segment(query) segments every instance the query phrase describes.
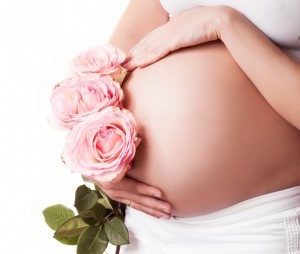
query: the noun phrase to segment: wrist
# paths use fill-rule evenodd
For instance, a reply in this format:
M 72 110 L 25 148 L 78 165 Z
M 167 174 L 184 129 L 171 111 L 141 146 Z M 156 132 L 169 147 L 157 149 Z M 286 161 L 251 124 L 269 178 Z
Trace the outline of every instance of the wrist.
M 233 26 L 237 23 L 239 19 L 243 18 L 243 15 L 235 9 L 228 6 L 218 6 L 219 10 L 219 12 L 216 21 L 216 32 L 218 36 L 218 38 L 224 42 L 225 39 L 227 34 L 232 30 Z

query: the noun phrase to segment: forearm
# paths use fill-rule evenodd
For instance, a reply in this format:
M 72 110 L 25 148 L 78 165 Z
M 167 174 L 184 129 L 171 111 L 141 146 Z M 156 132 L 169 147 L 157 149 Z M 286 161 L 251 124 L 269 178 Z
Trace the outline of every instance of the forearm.
M 268 102 L 280 115 L 297 128 L 300 129 L 300 64 L 291 59 L 269 40 L 264 34 L 242 15 L 236 12 L 233 12 L 228 15 L 220 22 L 219 37 L 223 42 L 239 66 L 251 80 L 260 92 Z

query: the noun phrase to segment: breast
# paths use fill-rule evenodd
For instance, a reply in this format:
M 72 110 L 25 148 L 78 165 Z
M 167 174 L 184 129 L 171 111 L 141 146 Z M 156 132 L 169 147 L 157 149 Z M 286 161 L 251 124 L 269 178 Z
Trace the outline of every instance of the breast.
M 129 172 L 129 176 L 162 189 L 165 194 L 165 199 L 171 202 L 178 214 L 190 215 L 217 209 L 244 199 L 256 187 L 265 182 L 267 178 L 289 168 L 299 157 L 300 140 L 299 132 L 276 113 L 264 99 L 252 83 L 236 64 L 224 46 L 218 42 L 183 49 L 175 52 L 155 63 L 145 68 L 135 70 L 129 77 L 124 84 L 125 101 L 124 106 L 133 113 L 137 121 L 142 141 L 139 146 L 134 160 L 133 169 Z
M 287 1 L 283 0 L 265 0 L 257 2 L 256 4 L 251 3 L 251 1 L 245 1 L 248 3 L 232 3 L 232 7 L 237 9 L 242 13 L 256 26 L 267 36 L 275 43 L 279 46 L 283 48 L 287 48 L 296 50 L 300 51 L 300 14 L 299 16 L 300 8 L 300 1 L 296 0 L 291 0 Z

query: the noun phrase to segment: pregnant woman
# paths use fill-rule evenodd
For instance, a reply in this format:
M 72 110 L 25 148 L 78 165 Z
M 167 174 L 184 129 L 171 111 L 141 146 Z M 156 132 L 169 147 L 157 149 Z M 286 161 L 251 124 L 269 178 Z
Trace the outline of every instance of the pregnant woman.
M 117 183 L 99 183 L 100 187 L 114 199 L 127 204 L 126 223 L 130 232 L 130 244 L 121 248 L 121 253 L 158 254 L 173 253 L 203 253 L 300 254 L 300 246 L 300 50 L 300 0 L 272 0 L 250 1 L 218 0 L 131 0 L 109 42 L 124 50 L 129 55 L 124 65 L 130 72 L 123 86 L 125 94 L 125 107 L 133 113 L 137 121 L 142 141 L 137 150 L 132 169 L 124 179 Z

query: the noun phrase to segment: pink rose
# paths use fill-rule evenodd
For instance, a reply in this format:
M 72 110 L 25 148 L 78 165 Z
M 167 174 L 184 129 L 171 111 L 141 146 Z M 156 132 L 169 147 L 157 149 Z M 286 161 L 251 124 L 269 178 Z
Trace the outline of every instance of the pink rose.
M 88 117 L 82 122 L 75 125 L 66 138 L 64 151 L 62 158 L 64 162 L 73 172 L 77 172 L 92 180 L 101 181 L 120 181 L 130 168 L 130 163 L 134 157 L 137 147 L 141 140 L 138 136 L 137 131 L 137 124 L 132 114 L 128 110 L 115 107 L 108 107 L 101 111 Z
M 55 124 L 62 128 L 70 129 L 76 124 L 84 120 L 88 116 L 98 112 L 109 106 L 115 106 L 122 107 L 122 101 L 124 98 L 124 94 L 119 83 L 115 82 L 111 77 L 107 76 L 103 77 L 96 74 L 91 74 L 87 75 L 84 75 L 72 77 L 64 80 L 54 87 L 50 101 L 51 101 L 52 113 Z
M 125 59 L 125 54 L 119 49 L 109 44 L 103 45 L 92 48 L 82 53 L 72 60 L 70 64 L 70 69 L 72 74 L 88 73 L 109 74 L 114 72 L 118 70 L 121 64 Z

